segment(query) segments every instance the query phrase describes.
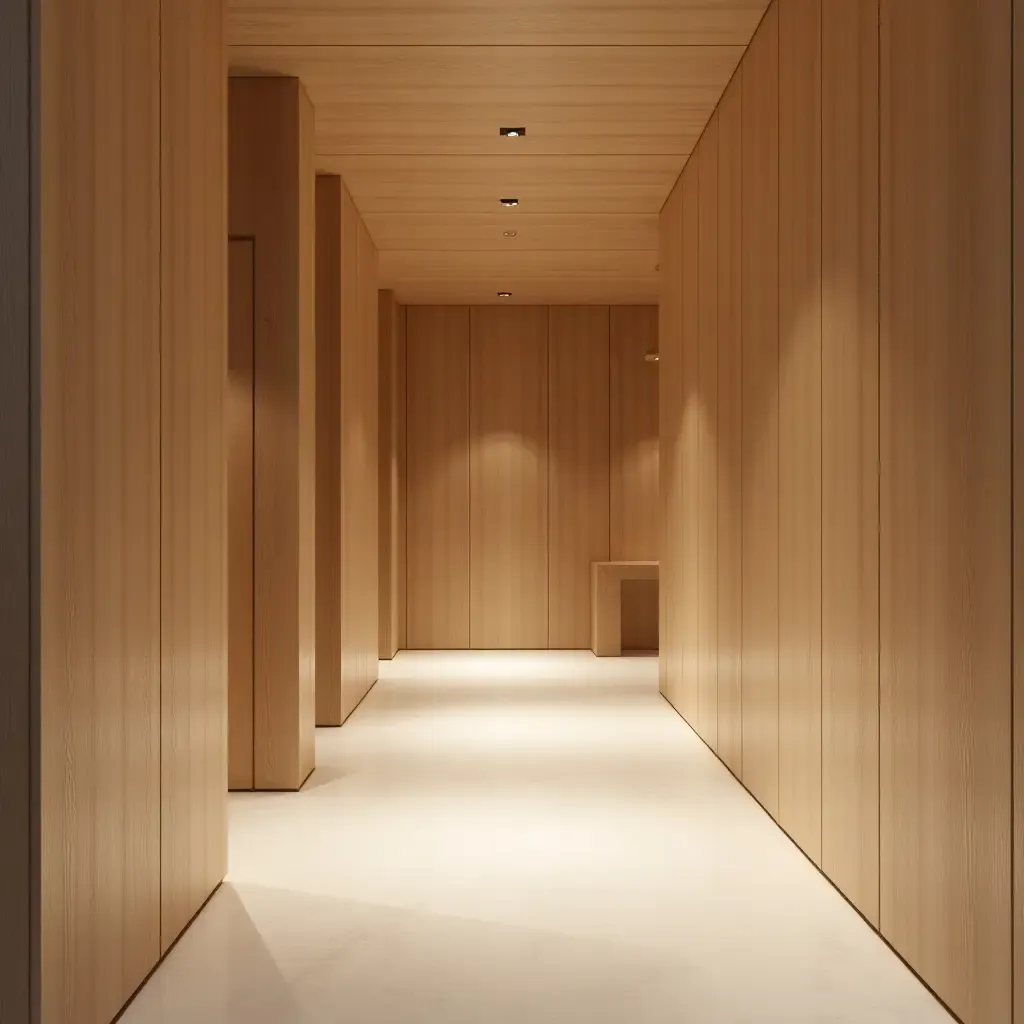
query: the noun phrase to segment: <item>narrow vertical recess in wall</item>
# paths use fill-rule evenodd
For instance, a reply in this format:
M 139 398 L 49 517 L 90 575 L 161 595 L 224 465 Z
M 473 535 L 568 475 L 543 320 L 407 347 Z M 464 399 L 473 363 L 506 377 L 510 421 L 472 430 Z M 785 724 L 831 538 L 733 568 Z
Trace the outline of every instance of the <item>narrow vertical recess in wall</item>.
M 1015 1024 L 1024 1022 L 1024 861 L 1024 707 L 1024 666 L 1021 662 L 1024 651 L 1024 562 L 1024 549 L 1017 532 L 1024 527 L 1024 469 L 1019 462 L 1024 456 L 1024 409 L 1021 397 L 1024 391 L 1016 386 L 1016 370 L 1023 365 L 1021 347 L 1024 342 L 1024 326 L 1021 302 L 1024 296 L 1024 205 L 1021 200 L 1024 189 L 1024 70 L 1022 66 L 1024 40 L 1024 20 L 1021 16 L 1021 0 L 1013 0 L 1011 37 L 1013 88 L 1011 103 L 1013 128 L 1012 175 L 1013 179 L 1012 208 L 1013 324 L 1011 389 L 1012 393 L 1013 445 L 1012 467 L 1013 477 L 1013 672 L 1012 705 L 1014 770 L 1011 785 L 1014 818 L 1013 873 L 1013 930 L 1011 941 L 1014 976 L 1013 1011 Z

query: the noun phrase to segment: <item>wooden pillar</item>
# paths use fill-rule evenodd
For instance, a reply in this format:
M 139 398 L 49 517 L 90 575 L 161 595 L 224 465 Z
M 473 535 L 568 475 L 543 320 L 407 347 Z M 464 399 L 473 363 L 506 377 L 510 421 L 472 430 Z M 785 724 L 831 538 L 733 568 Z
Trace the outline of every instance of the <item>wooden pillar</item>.
M 321 175 L 316 184 L 317 285 L 316 304 L 318 373 L 330 378 L 318 383 L 318 414 L 317 495 L 318 571 L 328 574 L 318 581 L 318 625 L 316 720 L 318 726 L 341 726 L 377 679 L 379 610 L 378 605 L 378 499 L 379 477 L 378 420 L 378 300 L 376 251 L 351 197 L 339 176 Z
M 32 244 L 31 134 L 33 130 L 31 83 L 33 57 L 30 24 L 34 0 L 15 0 L 0 7 L 0 93 L 6 100 L 0 107 L 0 581 L 0 662 L 3 666 L 3 697 L 0 701 L 0 921 L 0 1020 L 16 1022 L 39 1020 L 32 978 L 36 962 L 32 922 L 38 889 L 38 871 L 34 859 L 36 761 L 32 741 L 38 693 L 38 665 L 34 638 L 32 494 L 32 417 L 39 414 L 34 402 L 33 365 L 39 352 L 33 316 L 35 255 Z
M 232 78 L 229 88 L 229 234 L 234 239 L 252 239 L 255 256 L 253 285 L 254 307 L 253 695 L 253 786 L 260 790 L 294 790 L 300 788 L 314 768 L 315 693 L 315 449 L 316 445 L 314 307 L 315 212 L 313 154 L 313 108 L 299 80 L 290 78 Z

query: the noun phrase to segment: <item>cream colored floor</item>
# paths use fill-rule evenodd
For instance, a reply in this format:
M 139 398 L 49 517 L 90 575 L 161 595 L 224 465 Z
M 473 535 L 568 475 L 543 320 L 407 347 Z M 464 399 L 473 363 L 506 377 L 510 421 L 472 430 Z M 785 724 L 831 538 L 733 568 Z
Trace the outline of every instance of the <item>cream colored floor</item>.
M 557 1024 L 690 1024 L 839 1024 L 934 1024 L 951 1018 L 781 833 L 658 695 L 656 660 L 598 660 L 589 655 L 403 655 L 382 669 L 382 680 L 344 728 L 318 735 L 318 770 L 303 794 L 232 797 L 230 878 L 124 1017 L 126 1024 Z

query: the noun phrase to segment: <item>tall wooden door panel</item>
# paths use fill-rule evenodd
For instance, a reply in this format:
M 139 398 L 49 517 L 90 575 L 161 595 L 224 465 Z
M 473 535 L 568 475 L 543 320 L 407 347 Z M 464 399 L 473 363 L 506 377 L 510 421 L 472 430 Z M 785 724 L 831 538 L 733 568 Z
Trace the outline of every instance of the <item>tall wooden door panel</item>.
M 926 18 L 915 4 L 886 0 L 881 4 L 881 605 L 880 609 L 881 931 L 962 1019 L 972 1024 L 1003 1024 L 1010 1019 L 1011 587 L 1011 252 L 1011 45 L 1011 0 L 930 0 Z
M 418 306 L 407 309 L 407 557 L 406 561 L 407 639 L 409 649 L 466 649 L 470 647 L 470 549 L 469 386 L 470 352 L 469 307 Z
M 254 380 L 253 376 L 254 256 L 252 240 L 231 240 L 229 247 L 229 330 L 227 419 L 228 529 L 229 716 L 229 788 L 239 790 L 254 788 L 253 741 L 253 645 L 254 611 L 253 606 L 254 450 Z
M 547 462 L 548 432 L 548 307 L 479 307 L 471 310 L 471 383 L 470 387 L 471 485 L 471 646 L 476 649 L 535 649 L 548 647 L 548 507 Z
M 821 332 L 821 0 L 779 0 L 779 400 L 779 590 L 779 821 L 812 860 L 821 864 L 821 546 L 822 455 L 821 440 L 822 393 Z
M 822 869 L 877 928 L 879 895 L 878 866 L 878 527 L 878 1 L 854 4 L 830 0 L 822 8 L 822 211 L 822 470 Z
M 548 644 L 554 649 L 589 649 L 591 642 L 591 562 L 609 559 L 609 308 L 600 306 L 556 306 L 550 308 L 549 367 L 549 406 L 550 436 L 548 448 L 549 532 L 550 553 L 548 563 L 549 629 Z
M 778 4 L 771 6 L 746 54 L 742 82 L 743 165 L 742 362 L 743 385 L 742 606 L 743 781 L 770 813 L 778 815 L 778 723 L 779 438 L 778 375 L 779 138 L 778 133 L 779 38 Z

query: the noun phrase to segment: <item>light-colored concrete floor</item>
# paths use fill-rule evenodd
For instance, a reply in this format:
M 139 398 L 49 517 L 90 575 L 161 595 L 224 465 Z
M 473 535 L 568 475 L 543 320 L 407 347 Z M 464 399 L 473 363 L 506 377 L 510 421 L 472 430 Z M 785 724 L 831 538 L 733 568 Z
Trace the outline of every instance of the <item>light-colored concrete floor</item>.
M 406 654 L 382 668 L 382 679 L 344 729 L 318 733 L 318 770 L 301 795 L 241 795 L 231 800 L 229 880 L 127 1012 L 125 1024 L 610 1024 L 763 1024 L 939 1024 L 952 1019 L 776 827 L 658 695 L 655 659 L 599 659 L 577 654 Z

